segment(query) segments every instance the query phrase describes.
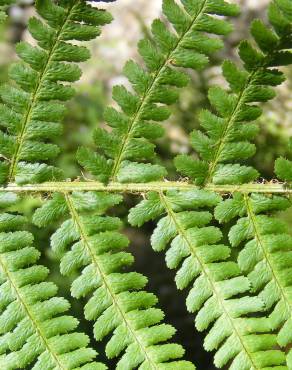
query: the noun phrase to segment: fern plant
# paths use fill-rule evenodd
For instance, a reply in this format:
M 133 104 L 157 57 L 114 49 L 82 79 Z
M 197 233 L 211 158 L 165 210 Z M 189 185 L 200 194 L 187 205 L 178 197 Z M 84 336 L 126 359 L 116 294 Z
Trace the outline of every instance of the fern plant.
M 187 85 L 189 70 L 200 70 L 207 67 L 209 55 L 223 47 L 222 37 L 233 31 L 229 18 L 240 14 L 237 6 L 223 0 L 163 0 L 163 19 L 154 19 L 149 36 L 139 42 L 138 49 L 143 66 L 132 60 L 126 63 L 124 72 L 131 85 L 131 90 L 123 86 L 113 87 L 113 97 L 119 108 L 107 107 L 103 115 L 109 127 L 96 129 L 92 136 L 97 151 L 84 147 L 78 150 L 77 159 L 87 177 L 62 181 L 62 172 L 52 164 L 60 149 L 54 143 L 54 138 L 60 135 L 65 107 L 61 102 L 70 99 L 75 91 L 70 85 L 81 77 L 81 70 L 77 63 L 87 60 L 90 52 L 82 43 L 100 35 L 100 27 L 111 20 L 110 14 L 83 0 L 38 0 L 35 5 L 38 16 L 29 19 L 28 28 L 38 47 L 23 42 L 15 47 L 21 60 L 10 68 L 11 83 L 1 88 L 1 122 L 0 257 L 0 369 L 105 369 L 108 365 L 96 359 L 96 341 L 108 359 L 115 359 L 114 368 L 121 370 L 139 369 L 143 370 L 194 369 L 198 366 L 196 353 L 191 354 L 193 361 L 184 360 L 184 347 L 173 342 L 175 327 L 164 322 L 164 313 L 158 306 L 158 298 L 146 289 L 147 277 L 131 269 L 135 258 L 126 250 L 130 242 L 123 230 L 123 222 L 115 213 L 125 194 L 141 195 L 143 200 L 130 210 L 128 220 L 134 228 L 150 221 L 157 223 L 150 240 L 155 252 L 166 251 L 166 266 L 176 270 L 175 283 L 178 289 L 189 289 L 186 301 L 187 310 L 195 315 L 195 329 L 205 332 L 204 349 L 213 351 L 215 367 L 235 370 L 292 369 L 292 238 L 288 228 L 276 214 L 291 207 L 292 158 L 278 158 L 275 163 L 276 181 L 259 183 L 259 172 L 248 162 L 257 149 L 252 142 L 260 130 L 256 121 L 262 114 L 261 104 L 275 97 L 276 89 L 285 79 L 284 67 L 292 64 L 292 0 L 272 0 L 268 10 L 269 25 L 255 19 L 251 25 L 252 40 L 242 41 L 237 49 L 242 64 L 224 60 L 221 69 L 229 87 L 212 86 L 209 91 L 210 110 L 203 110 L 199 117 L 202 129 L 190 134 L 190 143 L 197 156 L 180 155 L 173 159 L 178 172 L 187 178 L 169 182 L 161 158 L 158 163 L 154 142 L 164 134 L 163 121 L 167 120 L 171 112 L 169 108 L 178 98 L 180 89 Z M 78 321 L 68 314 L 70 302 L 57 296 L 57 285 L 47 281 L 48 268 L 37 264 L 41 252 L 34 245 L 34 237 L 18 202 L 29 193 L 32 197 L 42 195 L 43 203 L 34 213 L 31 222 L 39 228 L 57 226 L 50 238 L 52 253 L 60 262 L 60 273 L 71 278 L 70 296 L 84 304 L 84 318 L 91 322 L 95 342 L 90 344 L 87 335 L 76 330 Z

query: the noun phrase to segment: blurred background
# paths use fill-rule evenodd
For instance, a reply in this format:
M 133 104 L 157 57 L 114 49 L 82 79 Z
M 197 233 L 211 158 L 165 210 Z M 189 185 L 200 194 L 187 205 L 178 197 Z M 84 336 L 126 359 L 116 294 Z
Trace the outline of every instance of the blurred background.
M 103 124 L 103 111 L 108 104 L 112 104 L 111 91 L 114 84 L 128 84 L 122 73 L 124 63 L 130 58 L 140 61 L 136 46 L 140 37 L 149 37 L 149 27 L 153 19 L 161 16 L 161 0 L 119 0 L 115 3 L 102 5 L 112 13 L 115 19 L 110 25 L 104 27 L 102 36 L 90 44 L 92 58 L 82 65 L 83 75 L 76 87 L 76 96 L 68 105 L 68 110 L 64 124 L 64 138 L 59 141 L 64 153 L 59 158 L 59 164 L 68 178 L 74 178 L 81 175 L 80 169 L 76 164 L 75 157 L 76 149 L 81 145 L 92 146 L 91 135 L 94 128 Z M 197 116 L 200 109 L 208 107 L 207 90 L 213 84 L 226 85 L 221 76 L 220 62 L 227 57 L 237 61 L 236 45 L 244 38 L 249 38 L 248 26 L 252 19 L 258 17 L 265 20 L 268 0 L 240 0 L 235 2 L 241 5 L 243 15 L 234 20 L 235 30 L 226 40 L 225 50 L 213 57 L 207 70 L 201 73 L 190 73 L 191 83 L 181 92 L 179 102 L 172 107 L 173 115 L 165 124 L 167 134 L 165 138 L 157 142 L 159 154 L 169 171 L 170 178 L 175 178 L 172 160 L 178 153 L 189 153 L 188 134 L 199 125 Z M 176 340 L 185 346 L 187 358 L 195 362 L 199 370 L 215 369 L 212 363 L 212 355 L 203 351 L 203 334 L 194 333 L 193 317 L 187 313 L 184 304 L 185 294 L 177 291 L 173 280 L 174 274 L 166 269 L 163 256 L 152 251 L 149 244 L 149 239 L 154 225 L 149 224 L 140 230 L 130 228 L 127 223 L 127 209 L 136 204 L 138 199 L 126 195 L 124 205 L 114 211 L 125 221 L 125 230 L 131 241 L 131 251 L 136 257 L 135 269 L 149 277 L 149 288 L 159 296 L 160 304 L 166 313 L 166 320 L 178 329 Z M 278 97 L 264 106 L 264 114 L 260 119 L 260 133 L 256 140 L 258 152 L 250 161 L 261 173 L 263 178 L 269 180 L 273 178 L 274 159 L 281 155 L 287 155 L 287 138 L 292 135 L 292 101 L 291 97 L 292 69 L 286 69 L 288 80 L 278 89 Z M 14 51 L 14 44 L 21 40 L 31 40 L 26 28 L 27 19 L 33 14 L 32 1 L 21 1 L 10 9 L 10 19 L 0 27 L 0 83 L 6 82 L 9 64 L 16 59 Z M 54 228 L 53 224 L 51 230 L 32 230 L 37 234 L 40 248 L 46 258 L 42 262 L 50 267 L 53 279 L 60 287 L 60 293 L 71 299 L 68 294 L 70 282 L 58 274 L 58 262 L 51 253 L 49 247 L 49 238 Z M 82 306 L 77 301 L 71 301 L 73 313 L 80 318 L 83 329 L 92 337 L 92 345 L 98 349 L 104 359 L 102 345 L 94 343 L 89 327 L 82 317 Z M 26 199 L 22 204 L 23 211 L 30 216 L 34 208 L 40 204 L 41 199 Z M 287 212 L 279 215 L 291 223 L 292 214 Z M 110 369 L 115 369 L 115 361 L 108 364 Z

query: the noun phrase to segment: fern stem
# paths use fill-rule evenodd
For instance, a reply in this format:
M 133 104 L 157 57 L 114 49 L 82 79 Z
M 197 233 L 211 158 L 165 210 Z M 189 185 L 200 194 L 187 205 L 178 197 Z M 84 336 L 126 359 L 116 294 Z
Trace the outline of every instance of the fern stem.
M 253 369 L 260 369 L 254 362 L 252 357 L 244 343 L 242 336 L 240 334 L 240 330 L 237 326 L 235 320 L 232 316 L 228 310 L 228 306 L 225 306 L 224 301 L 223 294 L 220 294 L 220 287 L 216 287 L 216 282 L 213 278 L 206 264 L 196 251 L 196 249 L 192 242 L 187 235 L 183 226 L 176 217 L 176 215 L 164 194 L 161 191 L 160 196 L 161 202 L 163 205 L 167 214 L 172 220 L 176 228 L 177 232 L 182 238 L 186 243 L 192 256 L 198 261 L 202 273 L 206 278 L 212 288 L 212 291 L 220 305 L 222 310 L 229 321 L 234 333 L 238 339 L 241 345 L 242 349 L 246 354 L 249 359 Z
M 186 182 L 165 181 L 144 183 L 126 183 L 110 182 L 109 184 L 105 184 L 95 181 L 87 181 L 83 182 L 79 181 L 73 181 L 71 182 L 46 182 L 38 184 L 16 185 L 18 184 L 11 183 L 5 187 L 0 187 L 0 193 L 10 191 L 20 193 L 36 193 L 59 192 L 88 191 L 101 191 L 123 193 L 135 193 L 139 194 L 151 191 L 158 192 L 162 192 L 170 190 L 188 191 L 190 190 L 201 189 L 197 186 Z M 283 183 L 247 183 L 249 184 L 235 185 L 222 185 L 208 184 L 203 187 L 206 190 L 213 191 L 222 194 L 227 194 L 237 192 L 244 194 L 254 193 L 275 194 L 280 194 L 290 196 L 292 193 L 292 188 Z
M 70 197 L 69 193 L 64 193 L 65 199 L 70 212 L 72 218 L 80 234 L 80 236 L 84 246 L 89 254 L 93 264 L 96 268 L 97 273 L 100 277 L 106 290 L 109 294 L 111 298 L 112 302 L 123 321 L 129 332 L 132 336 L 138 345 L 143 355 L 150 367 L 149 369 L 158 370 L 154 360 L 148 355 L 146 347 L 139 337 L 136 333 L 136 331 L 131 324 L 130 320 L 127 319 L 123 310 L 116 297 L 115 293 L 111 287 L 106 275 L 103 271 L 99 260 L 89 242 L 88 237 L 81 219 L 78 214 Z
M 69 368 L 68 367 L 64 367 L 58 358 L 58 354 L 54 352 L 54 351 L 51 347 L 46 336 L 42 331 L 38 324 L 37 320 L 34 316 L 32 312 L 30 311 L 29 306 L 22 297 L 19 288 L 15 282 L 14 283 L 13 277 L 10 273 L 0 255 L 0 267 L 7 277 L 7 279 L 10 283 L 13 289 L 18 300 L 32 323 L 34 327 L 36 332 L 46 348 L 53 358 L 57 366 L 56 370 L 57 369 L 62 370 L 69 370 Z
M 20 159 L 22 148 L 24 144 L 27 130 L 31 120 L 34 109 L 39 99 L 39 94 L 47 77 L 47 73 L 50 67 L 50 64 L 54 57 L 55 52 L 59 45 L 64 30 L 70 20 L 70 17 L 75 7 L 81 2 L 78 0 L 68 8 L 66 16 L 62 25 L 59 29 L 57 33 L 53 44 L 48 54 L 47 60 L 44 66 L 42 71 L 40 73 L 38 82 L 32 95 L 30 104 L 24 117 L 23 122 L 21 125 L 21 130 L 16 140 L 16 146 L 14 154 L 11 160 L 9 169 L 8 182 L 14 181 L 14 177 L 16 172 L 17 166 Z
M 148 88 L 145 92 L 142 98 L 139 106 L 135 114 L 130 122 L 129 121 L 128 129 L 125 135 L 122 139 L 118 154 L 114 161 L 113 168 L 111 174 L 111 180 L 115 181 L 123 158 L 123 154 L 127 147 L 129 141 L 134 130 L 135 126 L 140 120 L 142 116 L 144 107 L 151 101 L 152 95 L 156 92 L 156 88 L 159 83 L 160 77 L 171 62 L 175 53 L 181 45 L 184 40 L 188 35 L 190 33 L 196 22 L 204 12 L 206 7 L 207 0 L 205 0 L 201 6 L 201 8 L 197 15 L 194 18 L 186 30 L 178 39 L 174 49 L 167 54 L 164 62 L 156 72 L 153 76 L 152 82 Z

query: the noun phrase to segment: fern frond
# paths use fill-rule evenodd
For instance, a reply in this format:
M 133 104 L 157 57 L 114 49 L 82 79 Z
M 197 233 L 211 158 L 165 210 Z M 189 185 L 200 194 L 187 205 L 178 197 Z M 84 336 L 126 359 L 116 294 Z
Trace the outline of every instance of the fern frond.
M 2 87 L 0 93 L 3 103 L 0 107 L 1 116 L 0 147 L 1 158 L 0 169 L 0 179 L 2 183 L 7 182 L 31 183 L 44 181 L 60 176 L 60 170 L 46 163 L 58 156 L 59 148 L 48 141 L 56 137 L 62 132 L 61 121 L 65 111 L 64 106 L 60 103 L 69 99 L 73 96 L 74 90 L 69 84 L 80 79 L 81 71 L 77 64 L 89 58 L 89 51 L 84 47 L 71 43 L 71 41 L 78 40 L 84 41 L 93 39 L 100 34 L 100 25 L 106 24 L 111 20 L 111 16 L 105 11 L 94 8 L 82 0 L 71 0 L 59 2 L 58 6 L 52 0 L 37 0 L 36 9 L 42 20 L 34 17 L 30 19 L 28 27 L 32 36 L 37 42 L 39 46 L 35 47 L 23 41 L 17 45 L 17 52 L 22 61 L 12 66 L 10 70 L 10 78 L 16 83 Z
M 198 312 L 195 322 L 196 328 L 200 331 L 209 330 L 204 343 L 205 350 L 216 350 L 214 363 L 219 368 L 229 363 L 232 370 L 244 370 L 270 368 L 286 369 L 284 353 L 273 348 L 276 344 L 276 336 L 268 333 L 257 335 L 257 321 L 250 316 L 265 309 L 261 298 L 249 296 L 250 284 L 248 278 L 242 275 L 238 266 L 235 262 L 228 260 L 231 252 L 229 247 L 220 243 L 223 234 L 217 227 L 208 226 L 213 216 L 207 209 L 211 210 L 220 200 L 219 195 L 203 190 L 195 190 L 185 192 L 169 191 L 165 193 L 149 193 L 148 197 L 130 211 L 129 220 L 132 225 L 139 226 L 145 222 L 162 216 L 151 238 L 152 247 L 156 251 L 163 251 L 171 244 L 166 253 L 166 262 L 168 267 L 172 269 L 178 268 L 175 280 L 178 288 L 183 289 L 192 286 L 187 298 L 187 307 L 189 312 Z
M 163 13 L 172 26 L 172 30 L 163 22 L 157 18 L 152 25 L 152 39 L 142 39 L 139 44 L 139 52 L 147 68 L 142 68 L 132 60 L 127 62 L 124 69 L 124 73 L 132 85 L 133 92 L 128 91 L 124 86 L 115 86 L 113 90 L 113 98 L 120 107 L 120 112 L 111 107 L 105 110 L 105 119 L 109 126 L 110 131 L 99 128 L 95 131 L 94 140 L 99 152 L 95 153 L 84 148 L 79 151 L 77 157 L 82 166 L 91 171 L 94 165 L 94 175 L 101 181 L 116 180 L 141 182 L 145 181 L 143 171 L 151 171 L 150 164 L 136 163 L 151 160 L 154 156 L 154 145 L 152 141 L 163 135 L 163 129 L 159 122 L 166 120 L 171 113 L 167 106 L 172 104 L 178 99 L 178 89 L 184 87 L 188 81 L 186 74 L 176 67 L 190 68 L 196 70 L 202 70 L 208 63 L 208 54 L 215 52 L 223 46 L 221 40 L 207 34 L 224 35 L 230 32 L 232 28 L 228 21 L 217 16 L 234 16 L 238 14 L 238 7 L 223 0 L 181 0 L 181 7 L 173 0 L 163 0 Z M 164 171 L 156 166 L 152 168 L 151 181 L 160 179 Z
M 238 263 L 242 272 L 246 274 L 252 285 L 252 290 L 258 293 L 264 302 L 267 309 L 271 311 L 268 321 L 263 320 L 263 329 L 259 326 L 258 330 L 262 330 L 279 331 L 278 338 L 278 343 L 283 347 L 289 348 L 292 343 L 292 281 L 291 277 L 292 267 L 292 238 L 289 234 L 285 224 L 278 219 L 267 214 L 272 212 L 285 210 L 292 205 L 288 199 L 278 196 L 269 196 L 256 194 L 244 195 L 235 194 L 233 198 L 219 204 L 216 209 L 215 216 L 221 222 L 227 222 L 236 217 L 240 217 L 236 224 L 232 227 L 229 233 L 229 239 L 232 246 L 236 247 L 243 244 L 238 256 Z M 288 367 L 292 367 L 291 358 Z
M 43 226 L 66 214 L 70 216 L 53 235 L 51 239 L 52 249 L 61 257 L 61 274 L 70 275 L 74 272 L 83 271 L 74 281 L 71 288 L 71 293 L 75 298 L 90 297 L 85 307 L 85 319 L 94 321 L 94 335 L 96 340 L 101 340 L 113 332 L 111 337 L 106 346 L 106 353 L 109 358 L 121 356 L 116 368 L 120 370 L 141 369 L 179 369 L 184 370 L 195 369 L 190 362 L 179 360 L 184 355 L 184 350 L 180 345 L 168 342 L 174 334 L 175 330 L 172 326 L 160 322 L 164 316 L 163 312 L 155 306 L 157 302 L 156 296 L 143 290 L 148 280 L 144 276 L 135 272 L 126 272 L 125 269 L 133 263 L 133 256 L 123 250 L 129 245 L 128 239 L 118 231 L 122 225 L 119 218 L 102 215 L 107 209 L 121 202 L 122 199 L 120 195 L 92 192 L 75 192 L 71 194 L 57 194 L 35 212 L 34 221 L 38 226 Z
M 75 331 L 78 321 L 73 317 L 66 314 L 70 306 L 69 302 L 63 298 L 56 296 L 57 290 L 56 285 L 46 280 L 49 272 L 47 268 L 37 264 L 40 254 L 38 250 L 33 247 L 33 234 L 24 230 L 25 219 L 22 215 L 4 212 L 0 216 L 0 363 L 0 368 L 4 370 L 27 368 L 38 370 L 50 369 L 67 370 L 71 369 L 98 370 L 106 369 L 105 365 L 92 361 L 96 356 L 96 351 L 88 347 L 89 339 L 86 335 Z M 0 209 L 14 205 L 17 199 L 13 193 L 2 193 L 0 197 Z
M 248 41 L 243 41 L 239 47 L 239 55 L 243 64 L 243 68 L 238 68 L 233 62 L 225 61 L 222 67 L 224 76 L 229 85 L 229 92 L 218 86 L 209 89 L 209 100 L 216 113 L 206 110 L 202 111 L 200 115 L 201 125 L 205 132 L 199 131 L 192 132 L 190 140 L 191 145 L 200 155 L 201 160 L 195 160 L 187 155 L 178 156 L 175 162 L 178 170 L 199 184 L 212 182 L 216 184 L 241 184 L 254 180 L 258 177 L 258 173 L 254 168 L 239 164 L 255 154 L 255 145 L 250 142 L 258 132 L 257 124 L 253 122 L 261 115 L 262 110 L 256 103 L 266 102 L 274 97 L 276 92 L 271 88 L 284 82 L 284 74 L 275 67 L 288 65 L 292 63 L 292 21 L 290 12 L 292 5 L 290 0 L 274 0 L 270 6 L 269 11 L 269 20 L 274 29 L 266 27 L 260 20 L 256 20 L 252 23 L 251 32 L 258 49 Z

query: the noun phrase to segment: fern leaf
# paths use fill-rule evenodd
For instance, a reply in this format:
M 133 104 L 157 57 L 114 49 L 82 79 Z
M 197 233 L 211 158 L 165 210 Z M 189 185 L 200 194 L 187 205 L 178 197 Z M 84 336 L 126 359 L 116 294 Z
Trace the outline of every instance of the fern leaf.
M 195 160 L 186 155 L 178 156 L 175 161 L 177 169 L 183 174 L 189 177 L 198 185 L 210 182 L 217 184 L 241 184 L 255 180 L 259 175 L 257 171 L 251 167 L 241 165 L 241 162 L 253 156 L 256 150 L 255 145 L 250 142 L 257 133 L 257 126 L 254 122 L 261 114 L 261 110 L 257 103 L 265 102 L 273 98 L 275 94 L 273 87 L 281 84 L 284 80 L 284 74 L 276 68 L 292 63 L 291 52 L 291 18 L 287 9 L 291 6 L 289 0 L 274 0 L 270 6 L 269 11 L 269 20 L 273 28 L 268 28 L 259 19 L 252 22 L 251 33 L 258 48 L 254 47 L 249 41 L 242 41 L 239 47 L 239 54 L 244 68 L 238 68 L 232 61 L 225 61 L 222 66 L 223 74 L 229 85 L 228 91 L 218 86 L 209 89 L 209 100 L 215 113 L 208 111 L 202 111 L 199 117 L 203 131 L 194 131 L 191 135 L 190 141 L 192 148 L 198 152 L 201 160 Z M 278 163 L 285 164 L 281 158 Z
M 0 222 L 0 351 L 0 369 L 10 370 L 30 367 L 35 370 L 52 369 L 84 369 L 101 370 L 106 369 L 105 365 L 93 361 L 96 356 L 96 351 L 88 347 L 89 339 L 85 334 L 75 331 L 79 321 L 66 313 L 70 306 L 69 302 L 63 298 L 56 296 L 57 289 L 56 285 L 46 280 L 49 272 L 47 268 L 37 263 L 41 253 L 33 246 L 33 234 L 24 230 L 25 218 L 21 215 L 9 213 L 1 213 Z M 0 200 L 1 208 L 15 205 L 17 198 L 13 193 L 1 193 Z
M 275 173 L 276 173 L 278 178 L 282 180 L 287 181 L 288 183 L 292 182 L 292 161 L 282 157 L 281 157 L 277 159 L 275 163 Z
M 276 160 L 275 165 L 275 172 L 278 178 L 288 183 L 288 184 L 292 183 L 292 161 L 286 158 L 281 157 Z M 292 153 L 292 138 L 290 138 L 288 147 L 289 153 L 290 157 Z
M 238 263 L 242 272 L 246 274 L 252 285 L 252 290 L 260 295 L 270 313 L 267 325 L 270 331 L 279 330 L 278 342 L 283 348 L 292 344 L 292 307 L 291 290 L 292 282 L 291 278 L 292 264 L 291 256 L 292 254 L 292 237 L 287 233 L 287 229 L 284 223 L 276 218 L 265 214 L 287 209 L 291 205 L 288 199 L 278 196 L 270 196 L 255 194 L 245 196 L 237 194 L 234 198 L 225 201 L 218 205 L 215 214 L 216 218 L 221 222 L 227 222 L 237 217 L 240 217 L 236 224 L 230 229 L 229 238 L 232 246 L 236 247 L 243 244 L 238 256 Z
M 89 51 L 84 47 L 71 43 L 75 40 L 85 41 L 93 39 L 100 34 L 100 25 L 110 22 L 111 16 L 105 11 L 96 9 L 84 1 L 78 0 L 62 1 L 57 5 L 50 0 L 38 0 L 36 4 L 36 9 L 42 20 L 34 17 L 30 19 L 28 27 L 32 37 L 37 41 L 38 46 L 34 47 L 28 43 L 22 42 L 17 45 L 17 52 L 22 61 L 12 66 L 10 70 L 10 78 L 17 84 L 2 87 L 0 93 L 3 103 L 0 108 L 1 114 L 0 150 L 2 160 L 0 168 L 0 178 L 2 182 L 9 182 L 30 183 L 43 181 L 60 177 L 60 171 L 48 163 L 58 155 L 59 148 L 48 141 L 60 135 L 62 129 L 61 122 L 65 109 L 61 102 L 68 100 L 74 95 L 74 89 L 68 84 L 80 79 L 81 71 L 76 63 L 89 59 Z
M 85 318 L 94 321 L 94 335 L 96 340 L 101 340 L 112 333 L 106 347 L 107 358 L 121 356 L 116 368 L 122 370 L 137 368 L 142 369 L 179 369 L 183 370 L 194 369 L 193 365 L 189 362 L 180 360 L 184 353 L 183 349 L 180 345 L 168 342 L 174 334 L 175 330 L 172 326 L 160 322 L 164 316 L 163 312 L 155 306 L 157 302 L 156 296 L 143 290 L 148 280 L 144 276 L 135 272 L 128 272 L 124 270 L 133 264 L 133 256 L 123 250 L 128 246 L 129 242 L 127 238 L 118 231 L 122 225 L 120 219 L 103 215 L 107 209 L 121 202 L 122 198 L 118 195 L 93 192 L 75 192 L 71 194 L 57 194 L 35 212 L 34 221 L 38 226 L 43 226 L 62 216 L 70 216 L 53 235 L 51 239 L 52 247 L 56 254 L 61 256 L 61 274 L 70 275 L 74 272 L 83 271 L 72 283 L 71 293 L 75 298 L 90 297 L 85 306 Z
M 159 122 L 166 120 L 171 113 L 167 106 L 172 104 L 178 99 L 178 89 L 185 86 L 189 80 L 182 70 L 176 67 L 189 68 L 199 70 L 204 69 L 208 62 L 208 55 L 222 47 L 222 43 L 219 38 L 211 37 L 206 34 L 224 35 L 230 32 L 232 27 L 226 20 L 219 17 L 224 15 L 233 16 L 238 14 L 238 7 L 223 0 L 200 0 L 195 2 L 190 0 L 183 0 L 181 6 L 173 0 L 163 0 L 163 13 L 174 29 L 170 30 L 165 23 L 157 18 L 152 25 L 152 39 L 142 39 L 139 44 L 139 52 L 144 61 L 145 68 L 141 67 L 132 60 L 126 63 L 124 71 L 133 88 L 132 93 L 123 86 L 115 86 L 113 90 L 113 98 L 120 107 L 119 112 L 113 108 L 108 108 L 105 113 L 105 119 L 110 128 L 110 133 L 105 130 L 98 129 L 95 135 L 95 140 L 99 153 L 79 151 L 77 158 L 82 165 L 91 170 L 89 162 L 93 154 L 97 165 L 94 176 L 101 181 L 111 180 L 143 182 L 148 181 L 151 165 L 147 164 L 147 175 L 144 177 L 141 171 L 141 164 L 135 162 L 151 161 L 154 156 L 154 145 L 150 142 L 163 134 L 163 130 Z M 153 175 L 150 180 L 157 180 L 161 178 L 161 169 L 157 171 L 157 167 L 153 167 Z M 127 172 L 126 179 L 123 175 Z M 134 175 L 132 180 L 130 174 Z
M 220 368 L 230 363 L 230 369 L 239 370 L 260 369 L 285 365 L 285 356 L 283 352 L 274 349 L 276 343 L 276 336 L 269 333 L 258 334 L 259 328 L 258 322 L 251 315 L 264 310 L 264 305 L 261 299 L 249 295 L 250 285 L 248 278 L 242 275 L 238 265 L 229 259 L 231 252 L 229 247 L 220 243 L 223 234 L 217 227 L 208 226 L 213 217 L 210 211 L 221 200 L 218 195 L 202 190 L 180 192 L 171 190 L 165 194 L 161 193 L 152 193 L 137 206 L 130 211 L 129 220 L 132 225 L 140 225 L 151 219 L 161 218 L 151 238 L 151 243 L 154 250 L 161 251 L 170 246 L 166 252 L 166 262 L 168 267 L 172 269 L 178 269 L 175 280 L 178 288 L 182 289 L 192 286 L 187 297 L 187 307 L 190 312 L 198 312 L 195 321 L 196 328 L 200 331 L 208 329 L 208 333 L 205 339 L 204 346 L 207 351 L 216 350 L 214 364 Z

